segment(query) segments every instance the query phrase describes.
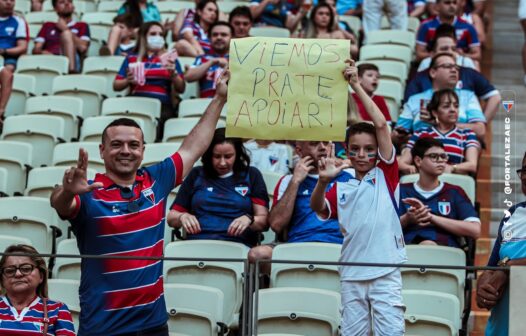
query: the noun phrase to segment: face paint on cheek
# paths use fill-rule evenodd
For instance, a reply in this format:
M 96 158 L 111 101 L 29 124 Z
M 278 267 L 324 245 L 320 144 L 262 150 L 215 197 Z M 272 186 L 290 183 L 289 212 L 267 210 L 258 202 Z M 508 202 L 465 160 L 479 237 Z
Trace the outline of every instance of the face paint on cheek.
M 354 158 L 358 156 L 358 153 L 354 151 L 349 151 L 349 152 L 348 156 Z
M 370 153 L 367 154 L 367 155 L 369 162 L 376 162 L 377 159 L 376 154 Z

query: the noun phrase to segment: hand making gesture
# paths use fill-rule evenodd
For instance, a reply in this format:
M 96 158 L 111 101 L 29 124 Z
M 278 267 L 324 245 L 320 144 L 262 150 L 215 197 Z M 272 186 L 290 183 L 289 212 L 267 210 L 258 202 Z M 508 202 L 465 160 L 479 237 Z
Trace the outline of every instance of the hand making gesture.
M 330 143 L 331 148 L 327 157 L 325 158 L 321 158 L 318 163 L 319 174 L 319 178 L 321 182 L 329 183 L 333 179 L 344 169 L 350 167 L 348 163 L 343 162 L 335 157 L 335 145 L 332 143 Z
M 87 175 L 88 158 L 88 154 L 82 147 L 79 151 L 79 155 L 76 167 L 72 167 L 66 170 L 64 174 L 63 181 L 63 188 L 65 192 L 75 195 L 78 195 L 93 191 L 94 190 L 103 187 L 103 184 L 99 182 L 88 184 Z

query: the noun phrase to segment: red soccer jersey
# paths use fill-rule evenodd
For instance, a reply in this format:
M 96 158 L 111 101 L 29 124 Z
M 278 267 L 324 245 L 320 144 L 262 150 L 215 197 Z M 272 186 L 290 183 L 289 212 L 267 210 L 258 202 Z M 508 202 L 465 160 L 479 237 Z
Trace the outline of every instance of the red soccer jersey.
M 392 121 L 391 120 L 391 117 L 386 103 L 384 98 L 381 96 L 373 95 L 371 98 L 380 110 L 388 122 Z M 362 101 L 361 100 L 356 93 L 352 93 L 353 98 L 356 103 L 360 117 L 365 121 L 372 121 L 369 115 L 366 111 Z
M 44 43 L 43 49 L 56 55 L 61 55 L 62 53 L 60 42 L 60 31 L 57 27 L 55 22 L 45 22 L 35 39 L 35 43 Z M 67 24 L 72 33 L 83 40 L 90 41 L 90 35 L 89 26 L 83 22 L 71 21 Z

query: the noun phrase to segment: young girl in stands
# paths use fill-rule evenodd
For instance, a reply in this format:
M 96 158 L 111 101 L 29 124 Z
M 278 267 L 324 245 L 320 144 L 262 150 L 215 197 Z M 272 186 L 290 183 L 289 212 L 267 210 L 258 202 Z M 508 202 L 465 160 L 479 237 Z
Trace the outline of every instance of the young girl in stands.
M 211 47 L 208 35 L 208 32 L 213 23 L 215 23 L 218 19 L 219 11 L 215 0 L 202 0 L 197 4 L 195 15 L 193 21 L 185 21 L 179 34 L 181 39 L 176 44 L 176 49 L 181 56 L 197 57 L 198 55 L 202 55 L 210 51 Z
M 352 60 L 344 71 L 344 76 L 363 103 L 375 126 L 368 123 L 358 123 L 350 126 L 348 134 L 348 155 L 355 171 L 355 178 L 345 183 L 337 182 L 325 193 L 328 183 L 349 165 L 339 162 L 334 156 L 334 151 L 326 158 L 322 158 L 319 163 L 319 179 L 311 197 L 311 206 L 321 219 L 337 218 L 344 237 L 340 261 L 345 262 L 385 263 L 400 264 L 407 260 L 403 235 L 398 214 L 398 188 L 399 180 L 395 149 L 391 141 L 389 128 L 385 117 L 360 85 L 356 66 Z M 396 267 L 340 266 L 340 272 L 343 310 L 341 327 L 342 335 L 370 335 L 371 319 L 375 335 L 400 336 L 404 334 L 404 307 L 401 294 L 402 286 L 400 269 Z

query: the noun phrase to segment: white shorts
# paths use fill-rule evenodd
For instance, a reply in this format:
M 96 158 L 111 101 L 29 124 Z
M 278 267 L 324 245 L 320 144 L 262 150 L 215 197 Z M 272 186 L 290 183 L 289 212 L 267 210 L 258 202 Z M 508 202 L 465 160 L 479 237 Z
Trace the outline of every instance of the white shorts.
M 518 12 L 518 16 L 520 20 L 526 20 L 526 0 L 520 0 L 519 5 Z
M 405 322 L 404 317 L 405 307 L 403 303 L 401 294 L 402 286 L 401 274 L 399 269 L 394 271 L 377 279 L 361 281 L 341 281 L 342 309 L 341 336 L 358 336 L 369 335 L 371 330 L 371 320 L 375 336 L 400 336 L 404 335 L 405 329 Z

